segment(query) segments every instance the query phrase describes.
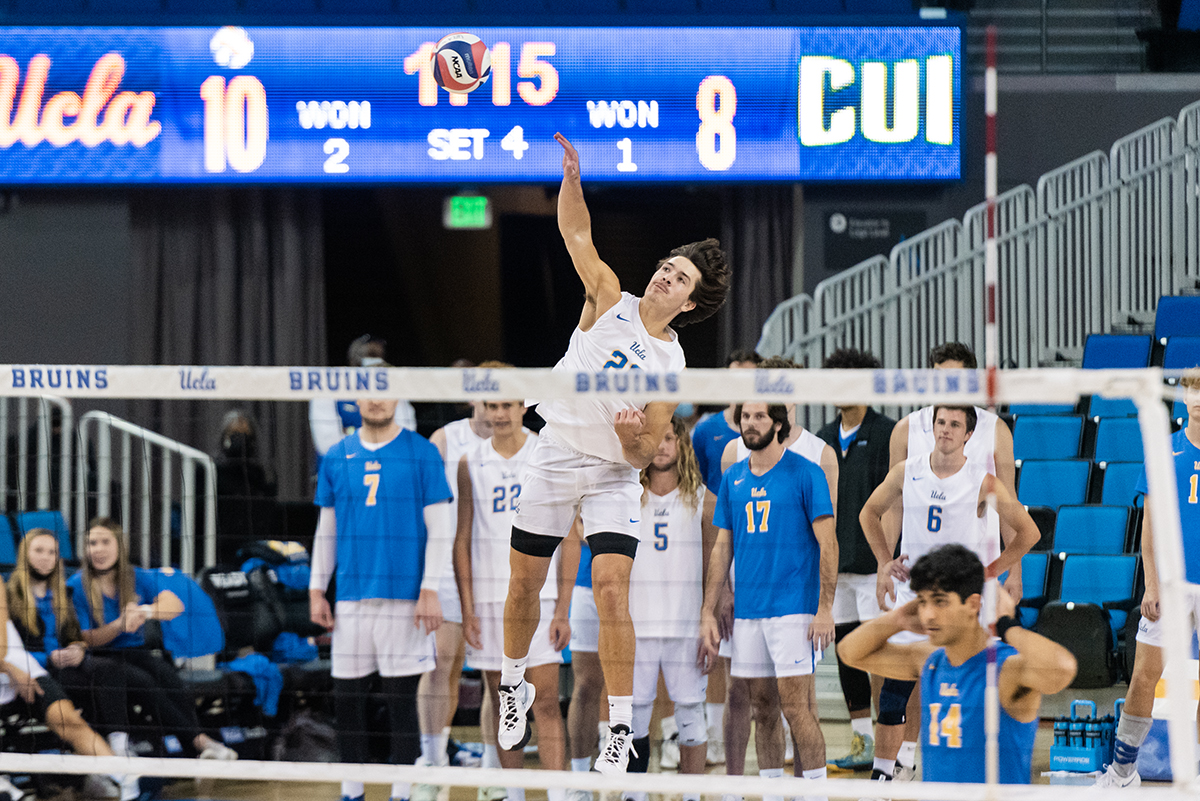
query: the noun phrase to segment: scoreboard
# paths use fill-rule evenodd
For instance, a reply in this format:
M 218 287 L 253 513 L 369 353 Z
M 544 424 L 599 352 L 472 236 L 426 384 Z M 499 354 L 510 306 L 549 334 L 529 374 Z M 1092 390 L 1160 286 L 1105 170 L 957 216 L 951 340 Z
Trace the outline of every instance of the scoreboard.
M 492 75 L 470 95 L 453 95 L 437 87 L 429 67 L 433 46 L 450 28 L 120 27 L 0 27 L 0 184 L 339 183 L 402 182 L 434 183 L 557 182 L 561 177 L 561 149 L 551 137 L 560 131 L 578 148 L 585 181 L 943 181 L 961 178 L 962 29 L 954 24 L 868 27 L 656 27 L 468 28 L 491 48 Z

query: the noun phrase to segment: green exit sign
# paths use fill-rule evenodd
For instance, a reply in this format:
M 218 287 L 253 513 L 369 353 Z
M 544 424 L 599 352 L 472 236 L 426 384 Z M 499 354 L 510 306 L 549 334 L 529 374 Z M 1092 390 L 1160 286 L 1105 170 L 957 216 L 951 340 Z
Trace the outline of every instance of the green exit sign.
M 456 195 L 445 198 L 443 213 L 443 224 L 446 229 L 489 229 L 492 224 L 492 212 L 488 197 L 476 195 Z

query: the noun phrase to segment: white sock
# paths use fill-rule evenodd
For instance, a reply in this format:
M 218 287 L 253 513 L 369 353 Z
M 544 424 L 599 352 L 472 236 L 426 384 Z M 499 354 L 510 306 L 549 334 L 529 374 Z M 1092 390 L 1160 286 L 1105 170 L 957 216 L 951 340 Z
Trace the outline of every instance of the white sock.
M 678 729 L 674 715 L 662 718 L 661 723 L 661 729 L 662 739 L 665 740 L 678 733 Z
M 346 798 L 355 799 L 364 796 L 364 786 L 363 782 L 346 781 L 341 782 L 341 795 Z
M 873 730 L 871 718 L 868 715 L 867 717 L 855 718 L 851 719 L 852 731 L 861 735 L 867 738 L 873 738 Z
M 411 792 L 411 784 L 404 782 L 397 782 L 392 784 L 389 800 L 393 799 L 406 801 L 410 798 Z
M 904 741 L 899 749 L 896 761 L 903 766 L 910 768 L 915 768 L 915 759 L 917 743 L 912 741 Z
M 420 743 L 421 757 L 428 765 L 437 766 L 448 764 L 446 749 L 448 737 L 444 738 L 442 734 L 420 734 Z
M 759 776 L 763 778 L 774 779 L 783 777 L 783 768 L 775 769 L 759 769 Z M 783 801 L 783 796 L 767 795 L 762 795 L 762 801 Z
M 893 774 L 897 760 L 893 760 L 876 757 L 873 763 L 873 769 L 880 770 L 889 776 Z
M 502 656 L 502 665 L 500 683 L 501 685 L 514 686 L 520 683 L 524 677 L 528 659 L 527 655 L 519 658 L 511 658 L 506 655 Z M 516 799 L 513 801 L 523 801 L 523 799 Z
M 106 739 L 115 756 L 127 756 L 131 755 L 129 749 L 129 738 L 126 732 L 115 731 L 108 734 Z
M 507 801 L 525 801 L 525 787 L 509 787 L 507 790 Z
M 571 771 L 576 772 L 586 772 L 590 771 L 591 765 L 591 757 L 585 757 L 581 758 L 571 758 Z
M 725 709 L 725 703 L 706 703 L 706 716 L 709 740 L 719 740 L 723 741 L 723 724 Z
M 827 779 L 827 770 L 826 766 L 821 768 L 802 771 L 802 777 L 806 779 Z
M 483 748 L 483 753 L 481 767 L 487 769 L 498 769 L 502 767 L 498 755 L 498 746 L 494 744 L 485 744 Z
M 632 730 L 632 708 L 633 696 L 620 696 L 608 695 L 609 707 L 609 728 L 619 725 L 623 725 Z

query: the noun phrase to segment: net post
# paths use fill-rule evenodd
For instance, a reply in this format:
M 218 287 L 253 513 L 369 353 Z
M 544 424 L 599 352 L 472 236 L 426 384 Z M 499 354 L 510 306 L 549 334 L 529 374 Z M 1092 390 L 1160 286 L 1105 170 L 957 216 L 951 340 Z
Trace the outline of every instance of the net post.
M 1160 595 L 1160 620 L 1163 632 L 1163 678 L 1167 681 L 1168 731 L 1171 744 L 1170 759 L 1174 788 L 1180 790 L 1188 788 L 1196 777 L 1197 766 L 1194 756 L 1196 738 L 1195 721 L 1196 704 L 1192 696 L 1192 686 L 1197 677 L 1189 674 L 1190 652 L 1190 635 L 1183 610 L 1188 599 L 1183 564 L 1182 536 L 1175 482 L 1174 462 L 1170 450 L 1170 423 L 1162 399 L 1162 370 L 1149 367 L 1134 398 L 1143 442 L 1148 487 L 1168 490 L 1150 492 L 1147 507 L 1153 519 L 1154 548 Z

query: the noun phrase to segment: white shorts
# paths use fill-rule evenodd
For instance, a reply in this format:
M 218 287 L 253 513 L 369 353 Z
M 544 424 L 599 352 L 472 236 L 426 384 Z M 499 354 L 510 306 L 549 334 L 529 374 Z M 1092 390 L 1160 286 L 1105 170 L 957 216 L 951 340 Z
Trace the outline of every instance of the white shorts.
M 877 579 L 876 574 L 861 574 L 839 573 L 832 610 L 835 625 L 873 620 L 883 614 L 878 604 L 876 593 Z
M 46 670 L 25 648 L 19 633 L 12 621 L 8 620 L 6 624 L 7 650 L 5 661 L 25 671 L 33 680 L 48 675 Z M 0 706 L 13 702 L 17 697 L 16 691 L 6 674 L 0 674 Z
M 722 639 L 719 644 L 718 653 L 718 657 L 729 659 L 732 658 L 732 639 Z
M 461 603 L 455 578 L 452 571 L 448 576 L 444 577 L 438 586 L 438 596 L 444 620 L 453 623 L 462 624 Z
M 475 649 L 468 642 L 465 646 L 466 662 L 471 668 L 486 671 L 501 671 L 504 641 L 504 601 L 477 604 L 483 649 Z M 556 605 L 556 601 L 543 599 L 541 603 L 540 620 L 528 652 L 527 667 L 535 667 L 546 664 L 563 664 L 562 652 L 554 650 L 549 638 L 550 626 Z
M 600 532 L 624 534 L 640 540 L 641 488 L 638 471 L 628 464 L 621 464 L 575 451 L 556 439 L 548 426 L 539 437 L 532 455 L 522 473 L 522 489 L 512 526 L 534 534 L 563 538 L 568 534 L 577 514 L 582 514 L 585 537 Z
M 592 588 L 579 586 L 574 586 L 570 611 L 571 636 L 570 646 L 571 652 L 581 652 L 598 653 L 599 619 Z
M 1135 639 L 1139 643 L 1162 648 L 1161 620 L 1152 622 L 1143 616 L 1138 623 L 1138 632 Z M 1200 597 L 1189 592 L 1185 597 L 1185 612 L 1187 624 L 1191 631 L 1200 631 Z M 1193 585 L 1188 585 L 1189 589 Z
M 358 601 L 336 601 L 335 622 L 331 644 L 332 676 L 339 679 L 359 679 L 376 672 L 385 677 L 417 675 L 433 670 L 436 662 L 436 642 L 434 633 L 426 633 L 414 623 L 415 601 L 391 599 L 366 599 Z
M 657 696 L 658 678 L 661 669 L 670 699 L 677 704 L 690 704 L 704 702 L 706 697 L 707 677 L 700 672 L 696 658 L 700 641 L 698 637 L 678 638 L 637 637 L 636 642 L 633 689 L 633 704 L 652 704 Z
M 812 674 L 822 652 L 815 649 L 808 638 L 809 628 L 815 615 L 795 614 L 777 617 L 754 619 L 735 619 L 732 653 L 731 676 L 745 678 L 804 676 Z

